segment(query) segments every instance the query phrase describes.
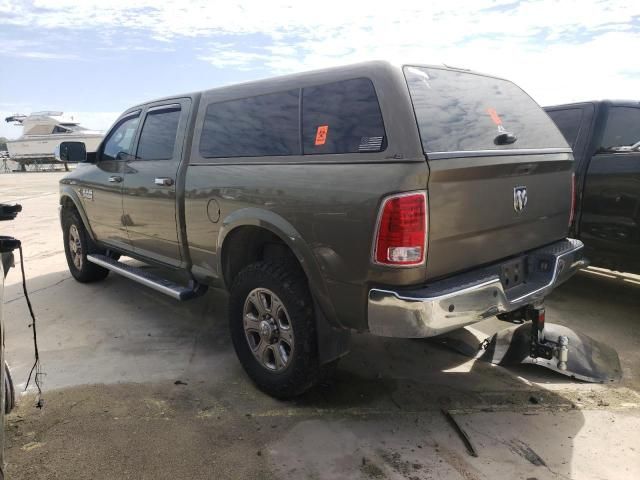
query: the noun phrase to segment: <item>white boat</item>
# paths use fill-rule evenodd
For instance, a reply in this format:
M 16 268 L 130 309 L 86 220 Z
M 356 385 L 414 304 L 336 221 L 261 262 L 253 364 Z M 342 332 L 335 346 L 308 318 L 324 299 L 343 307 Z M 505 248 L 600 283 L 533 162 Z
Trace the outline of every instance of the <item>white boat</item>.
M 71 117 L 64 116 L 63 112 L 53 111 L 45 111 L 41 112 L 35 112 L 28 115 L 17 114 L 5 118 L 6 122 L 23 126 L 23 131 L 21 137 L 15 140 L 6 141 L 10 159 L 19 163 L 24 171 L 25 165 L 37 163 L 59 163 L 54 156 L 54 151 L 62 141 L 79 141 L 85 143 L 87 153 L 90 154 L 95 152 L 104 136 L 102 132 L 84 128 Z

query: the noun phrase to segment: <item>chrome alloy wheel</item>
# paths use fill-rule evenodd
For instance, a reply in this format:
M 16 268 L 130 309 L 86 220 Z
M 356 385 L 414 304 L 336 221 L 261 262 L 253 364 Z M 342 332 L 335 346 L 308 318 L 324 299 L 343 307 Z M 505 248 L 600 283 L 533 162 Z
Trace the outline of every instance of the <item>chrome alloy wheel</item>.
M 281 300 L 270 290 L 263 288 L 256 288 L 250 292 L 245 301 L 243 311 L 243 323 L 246 338 L 252 352 L 261 365 L 270 371 L 277 372 L 284 370 L 289 364 L 294 350 L 294 334 L 288 313 Z
M 71 225 L 69 228 L 69 232 L 68 239 L 70 251 L 71 256 L 73 263 L 78 270 L 82 270 L 82 248 L 80 239 L 80 235 L 76 225 Z

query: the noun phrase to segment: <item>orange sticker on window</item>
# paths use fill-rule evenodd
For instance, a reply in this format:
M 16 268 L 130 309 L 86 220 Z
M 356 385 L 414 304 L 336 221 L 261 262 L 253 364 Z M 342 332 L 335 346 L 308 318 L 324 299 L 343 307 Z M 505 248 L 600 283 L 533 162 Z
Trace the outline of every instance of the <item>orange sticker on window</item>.
M 317 130 L 315 140 L 315 146 L 324 145 L 326 141 L 328 132 L 328 125 L 322 125 L 317 127 Z
M 493 122 L 497 125 L 501 125 L 502 123 L 501 119 L 498 114 L 496 110 L 493 108 L 488 108 L 487 111 L 489 114 Z

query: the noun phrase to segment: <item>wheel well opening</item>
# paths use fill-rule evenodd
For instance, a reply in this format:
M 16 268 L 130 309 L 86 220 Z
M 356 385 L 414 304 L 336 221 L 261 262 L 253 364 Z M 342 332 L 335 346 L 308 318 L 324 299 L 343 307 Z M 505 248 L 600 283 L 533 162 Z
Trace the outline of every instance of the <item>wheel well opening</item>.
M 301 268 L 300 264 L 294 253 L 282 239 L 273 233 L 261 227 L 249 226 L 235 228 L 225 239 L 222 249 L 222 271 L 226 286 L 230 287 L 238 273 L 247 266 L 258 261 L 270 260 L 275 261 L 279 260 L 292 262 Z
M 77 211 L 77 209 L 74 203 L 71 199 L 71 198 L 67 196 L 63 196 L 60 200 L 60 204 L 63 210 L 70 210 Z

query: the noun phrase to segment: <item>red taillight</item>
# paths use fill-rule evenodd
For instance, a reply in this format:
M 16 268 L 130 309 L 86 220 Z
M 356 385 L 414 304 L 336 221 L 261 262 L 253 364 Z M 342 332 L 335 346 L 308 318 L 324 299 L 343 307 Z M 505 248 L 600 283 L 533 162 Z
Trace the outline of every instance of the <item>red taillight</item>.
M 576 190 L 575 177 L 575 173 L 572 173 L 571 182 L 571 207 L 569 219 L 569 226 L 570 228 L 572 224 L 574 219 L 575 214 L 576 202 Z
M 375 262 L 383 264 L 408 266 L 421 264 L 425 258 L 426 238 L 426 193 L 417 193 L 396 195 L 388 198 L 383 203 L 378 224 L 374 255 Z

